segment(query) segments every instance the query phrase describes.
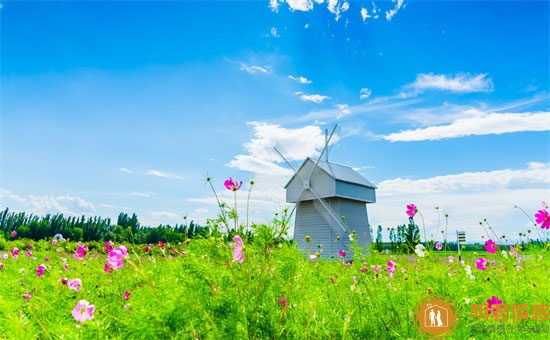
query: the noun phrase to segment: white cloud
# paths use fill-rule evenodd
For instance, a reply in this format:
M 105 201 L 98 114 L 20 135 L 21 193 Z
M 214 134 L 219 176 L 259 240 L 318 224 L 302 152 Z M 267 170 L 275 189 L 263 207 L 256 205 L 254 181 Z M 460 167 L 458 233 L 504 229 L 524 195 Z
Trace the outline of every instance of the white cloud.
M 372 93 L 372 91 L 368 88 L 362 88 L 360 91 L 360 99 L 366 99 L 370 97 Z
M 270 74 L 274 71 L 273 70 L 270 66 L 265 66 L 247 65 L 241 62 L 240 66 L 240 70 L 246 71 L 250 74 Z
M 132 192 L 131 191 L 130 196 L 144 197 L 148 198 L 153 196 L 156 194 L 152 192 Z
M 278 34 L 277 28 L 275 27 L 271 27 L 270 33 L 271 35 L 272 36 L 277 38 L 280 37 Z
M 182 215 L 173 212 L 167 211 L 151 211 L 150 214 L 153 217 L 159 219 L 166 219 L 177 220 L 179 224 L 180 223 L 184 220 L 183 219 Z
M 360 10 L 361 16 L 363 21 L 367 21 L 365 20 L 372 17 L 369 14 L 367 9 L 365 8 L 361 8 L 361 12 Z
M 351 114 L 351 112 L 349 108 L 349 105 L 345 104 L 335 104 L 335 106 L 339 111 L 340 112 L 336 115 L 336 119 L 339 119 L 350 114 Z
M 445 125 L 439 125 L 393 133 L 383 137 L 386 140 L 394 142 L 399 141 L 411 141 L 438 140 L 448 138 L 454 138 L 472 135 L 477 135 L 498 134 L 529 131 L 546 131 L 550 130 L 550 112 L 504 113 L 487 113 L 479 112 L 476 116 L 456 119 L 452 123 Z
M 345 0 L 341 5 L 339 0 L 328 0 L 327 7 L 329 11 L 335 15 L 335 19 L 337 22 L 340 18 L 342 13 L 346 12 L 349 8 L 349 3 Z
M 92 214 L 96 212 L 96 210 L 93 204 L 77 196 L 68 195 L 48 196 L 47 195 L 39 196 L 31 195 L 24 197 L 14 194 L 10 191 L 2 189 L 0 192 L 0 198 L 14 201 L 23 206 L 28 211 L 39 215 L 43 215 L 49 213 L 63 213 L 61 214 L 76 216 L 84 214 Z
M 402 7 L 404 2 L 403 0 L 392 0 L 392 2 L 397 2 L 394 8 L 388 11 L 386 11 L 386 18 L 389 22 L 393 18 Z
M 491 78 L 486 78 L 487 74 L 472 75 L 468 73 L 459 73 L 454 75 L 436 75 L 432 73 L 427 74 L 419 73 L 414 83 L 407 86 L 419 91 L 431 89 L 442 90 L 447 90 L 453 92 L 465 93 L 474 92 L 492 92 L 494 86 Z
M 125 172 L 131 174 L 133 173 L 131 170 L 123 167 L 124 168 L 120 168 L 120 171 Z
M 146 172 L 146 174 L 159 177 L 167 178 L 178 179 L 182 180 L 186 178 L 184 177 L 164 172 L 163 172 L 156 170 L 150 170 Z
M 299 82 L 302 84 L 310 84 L 313 82 L 305 77 L 301 76 L 295 77 L 291 75 L 289 75 L 288 78 Z
M 290 11 L 300 11 L 307 12 L 313 10 L 315 4 L 321 4 L 325 3 L 325 0 L 269 0 L 269 6 L 273 12 L 279 12 L 279 5 L 283 3 L 287 4 Z M 336 22 L 338 21 L 342 13 L 346 12 L 350 8 L 349 2 L 346 1 L 340 2 L 340 0 L 326 0 L 328 10 L 335 15 Z
M 269 0 L 269 7 L 270 7 L 272 11 L 277 12 L 278 12 L 279 5 L 278 0 Z
M 100 207 L 102 207 L 110 209 L 126 210 L 130 210 L 132 208 L 128 207 L 122 207 L 114 205 L 108 204 L 99 204 Z
M 295 94 L 300 96 L 300 99 L 303 101 L 307 101 L 312 102 L 318 104 L 322 103 L 325 100 L 330 98 L 330 97 L 322 95 L 316 94 L 305 94 L 301 92 L 296 92 Z

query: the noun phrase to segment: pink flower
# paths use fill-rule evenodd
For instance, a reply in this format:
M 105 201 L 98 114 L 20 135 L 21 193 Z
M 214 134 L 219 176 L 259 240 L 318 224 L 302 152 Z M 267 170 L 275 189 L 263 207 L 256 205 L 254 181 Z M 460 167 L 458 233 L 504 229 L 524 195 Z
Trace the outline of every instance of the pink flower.
M 63 267 L 66 272 L 69 268 L 68 265 L 69 264 L 64 264 Z
M 442 244 L 438 242 L 438 243 L 435 244 L 435 248 L 438 250 L 442 250 L 443 247 Z
M 29 301 L 31 297 L 31 293 L 30 292 L 26 292 L 24 295 L 25 300 L 28 301 Z
M 105 263 L 104 267 L 104 271 L 105 273 L 109 273 L 112 272 L 111 265 L 110 267 L 109 263 Z
M 45 257 L 47 258 L 44 258 L 44 261 L 47 262 L 49 261 L 49 258 Z
M 342 250 L 339 250 L 338 254 L 343 258 L 347 257 L 346 256 L 346 252 Z
M 44 264 L 42 264 L 38 266 L 36 272 L 37 273 L 36 276 L 39 277 L 43 275 L 44 273 L 44 271 L 46 267 Z
M 73 257 L 78 260 L 83 258 L 86 256 L 88 248 L 87 246 L 80 242 L 79 241 L 77 250 Z
M 16 237 L 17 233 L 15 230 L 11 232 L 11 237 Z
M 182 249 L 180 252 L 181 257 L 182 256 L 185 256 L 186 254 L 185 250 Z
M 230 177 L 229 179 L 224 182 L 224 186 L 229 190 L 236 191 L 240 189 L 242 185 L 243 182 L 241 180 L 239 183 Z
M 236 242 L 232 245 L 234 249 L 233 252 L 233 262 L 239 261 L 237 262 L 241 263 L 244 261 L 243 242 L 242 238 L 238 235 L 235 235 L 233 239 Z
M 112 249 L 109 253 L 108 258 L 108 265 L 109 265 L 114 269 L 119 269 L 123 267 L 123 258 L 127 256 L 127 248 L 124 246 L 120 246 L 120 247 Z
M 381 271 L 382 269 L 380 265 L 377 266 L 371 265 L 371 270 L 372 268 L 373 272 L 377 273 Z
M 78 278 L 75 279 L 71 280 L 70 279 L 67 283 L 67 287 L 72 290 L 79 291 L 81 288 L 82 281 Z
M 547 210 L 545 209 L 541 210 L 540 209 L 536 215 L 535 213 L 536 223 L 539 224 L 540 224 L 542 229 L 550 229 L 550 216 Z
M 9 255 L 6 253 L 5 252 L 2 256 L 2 260 L 4 260 L 4 261 L 8 259 Z
M 105 249 L 108 253 L 109 252 L 113 249 L 114 245 L 115 244 L 111 241 L 106 241 L 105 244 Z
M 492 296 L 492 298 L 487 300 L 488 306 L 488 312 L 491 313 L 493 309 L 493 305 L 500 304 L 502 304 L 503 301 L 499 299 L 495 296 Z
M 130 295 L 130 292 L 126 291 L 125 290 L 123 297 L 124 301 L 125 300 L 129 299 Z
M 280 306 L 285 307 L 287 306 L 286 296 L 284 296 L 280 299 L 279 304 Z
M 28 244 L 27 247 L 28 249 L 32 249 L 33 248 L 32 244 Z
M 329 276 L 329 280 L 332 282 L 330 283 L 334 283 L 334 278 L 331 276 Z
M 478 258 L 475 264 L 476 264 L 476 268 L 479 270 L 484 270 L 488 269 L 486 267 L 487 260 L 484 258 Z
M 0 263 L 0 270 L 4 269 L 4 264 L 2 263 Z
M 387 264 L 387 268 L 386 268 L 391 278 L 393 279 L 395 270 L 396 270 L 395 265 L 395 263 L 391 261 L 388 261 Z
M 25 255 L 25 256 L 30 257 L 32 257 L 32 250 L 31 252 L 30 250 L 26 252 Z
M 17 259 L 18 256 L 20 251 L 19 250 L 18 248 L 11 248 L 10 251 L 11 254 L 13 259 Z
M 497 252 L 498 248 L 498 247 L 495 242 L 490 239 L 485 242 L 485 247 L 486 251 L 493 254 Z
M 143 248 L 142 251 L 144 253 L 150 252 L 149 251 L 149 246 L 148 248 L 147 246 Z
M 160 241 L 159 240 L 158 245 L 160 248 L 164 248 L 165 245 L 164 242 Z
M 453 256 L 449 256 L 446 261 L 448 265 L 449 264 L 454 262 L 454 258 Z
M 65 277 L 61 279 L 61 283 L 64 285 L 67 285 L 68 283 L 68 279 Z
M 51 243 L 52 245 L 56 245 L 57 244 L 57 240 L 53 239 L 52 239 Z
M 407 207 L 406 214 L 410 217 L 414 217 L 418 211 L 417 207 L 413 204 L 408 204 Z
M 95 305 L 90 305 L 88 301 L 84 300 L 80 300 L 75 307 L 72 312 L 72 315 L 75 319 L 76 320 L 80 322 L 84 322 L 88 320 L 93 319 L 94 315 L 93 314 L 95 309 Z

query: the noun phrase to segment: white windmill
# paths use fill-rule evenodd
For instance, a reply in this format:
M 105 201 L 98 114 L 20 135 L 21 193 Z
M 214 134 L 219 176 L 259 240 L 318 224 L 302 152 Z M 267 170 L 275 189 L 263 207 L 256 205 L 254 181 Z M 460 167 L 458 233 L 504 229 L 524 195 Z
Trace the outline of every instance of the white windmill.
M 325 145 L 316 161 L 308 157 L 297 170 L 290 163 L 276 147 L 275 151 L 295 173 L 286 185 L 286 202 L 295 204 L 294 208 L 296 215 L 295 219 L 294 238 L 301 250 L 314 252 L 318 251 L 317 244 L 321 245 L 321 256 L 325 258 L 337 257 L 340 250 L 344 250 L 347 254 L 351 253 L 350 242 L 350 234 L 354 231 L 359 245 L 368 249 L 371 239 L 366 204 L 375 202 L 375 186 L 353 169 L 349 167 L 328 162 L 328 146 L 336 129 L 336 124 L 330 134 L 326 133 Z M 306 242 L 306 235 L 310 238 L 310 242 Z M 321 160 L 324 154 L 326 160 Z

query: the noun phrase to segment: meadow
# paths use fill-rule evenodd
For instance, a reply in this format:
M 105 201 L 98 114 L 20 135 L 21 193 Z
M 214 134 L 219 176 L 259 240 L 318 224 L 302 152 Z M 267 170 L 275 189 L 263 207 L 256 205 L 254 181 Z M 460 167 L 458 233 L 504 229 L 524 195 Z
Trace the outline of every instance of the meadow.
M 523 324 L 543 326 L 542 332 L 528 332 L 512 329 L 484 334 L 472 331 L 472 326 L 498 324 L 494 319 L 486 322 L 470 317 L 470 304 L 484 304 L 494 296 L 506 304 L 538 304 L 550 302 L 550 243 L 536 245 L 532 243 L 513 249 L 491 245 L 499 251 L 466 252 L 461 263 L 454 252 L 421 249 L 412 255 L 393 255 L 385 251 L 371 250 L 369 255 L 363 255 L 357 247 L 352 261 L 337 259 L 330 261 L 320 259 L 312 252 L 307 256 L 297 250 L 295 245 L 281 237 L 282 226 L 257 225 L 253 229 L 254 241 L 221 235 L 189 240 L 178 244 L 159 243 L 143 245 L 90 242 L 86 244 L 67 241 L 17 239 L 2 242 L 0 278 L 0 339 L 342 339 L 422 339 L 415 326 L 413 312 L 418 301 L 429 294 L 442 294 L 454 300 L 460 313 L 460 321 L 452 339 L 545 339 L 550 332 L 550 321 L 541 322 L 530 320 Z M 477 269 L 478 258 L 486 258 L 485 269 Z

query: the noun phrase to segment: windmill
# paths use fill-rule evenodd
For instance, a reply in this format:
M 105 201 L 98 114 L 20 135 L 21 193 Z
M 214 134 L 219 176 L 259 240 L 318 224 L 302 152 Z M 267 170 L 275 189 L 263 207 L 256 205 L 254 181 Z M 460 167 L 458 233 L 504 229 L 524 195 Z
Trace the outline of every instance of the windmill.
M 325 144 L 317 160 L 307 157 L 297 170 L 296 170 L 276 146 L 275 151 L 295 173 L 285 186 L 286 192 L 286 202 L 295 204 L 291 213 L 296 213 L 295 219 L 294 238 L 300 250 L 314 252 L 318 251 L 317 244 L 321 245 L 321 257 L 326 258 L 337 257 L 340 250 L 344 250 L 347 254 L 351 253 L 350 236 L 353 232 L 360 246 L 367 247 L 370 243 L 370 231 L 366 206 L 367 203 L 375 203 L 375 186 L 353 169 L 349 167 L 328 162 L 328 147 L 336 129 L 336 124 L 330 134 L 326 131 Z M 324 154 L 326 160 L 321 160 Z M 309 242 L 305 239 L 309 235 Z

